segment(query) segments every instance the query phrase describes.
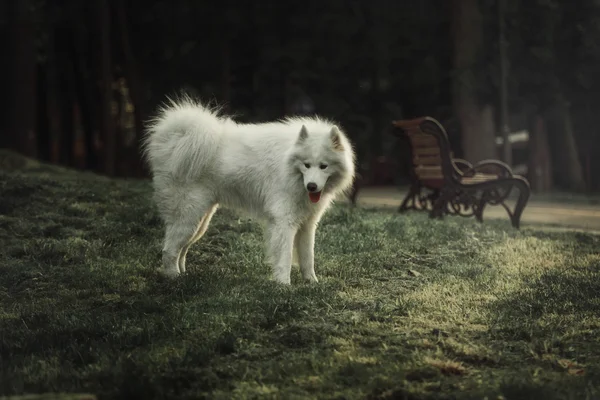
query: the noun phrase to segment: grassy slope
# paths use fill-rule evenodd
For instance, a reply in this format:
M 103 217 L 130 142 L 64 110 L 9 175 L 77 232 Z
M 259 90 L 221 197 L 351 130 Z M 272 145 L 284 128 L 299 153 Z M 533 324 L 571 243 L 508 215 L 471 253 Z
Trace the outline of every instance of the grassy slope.
M 101 398 L 197 398 L 205 395 L 214 398 L 349 398 L 467 399 L 503 396 L 508 399 L 583 399 L 598 393 L 600 377 L 600 237 L 578 233 L 514 232 L 506 221 L 479 225 L 475 221 L 452 218 L 435 222 L 420 214 L 399 215 L 393 212 L 354 210 L 339 205 L 329 213 L 318 230 L 316 256 L 319 285 L 303 285 L 295 268 L 292 287 L 281 287 L 267 280 L 270 269 L 263 263 L 261 229 L 254 223 L 221 209 L 204 239 L 191 249 L 186 278 L 167 283 L 153 271 L 159 262 L 162 226 L 150 202 L 150 188 L 146 182 L 109 180 L 89 174 L 51 171 L 38 166 L 25 173 L 0 173 L 0 394 L 71 391 L 96 393 Z

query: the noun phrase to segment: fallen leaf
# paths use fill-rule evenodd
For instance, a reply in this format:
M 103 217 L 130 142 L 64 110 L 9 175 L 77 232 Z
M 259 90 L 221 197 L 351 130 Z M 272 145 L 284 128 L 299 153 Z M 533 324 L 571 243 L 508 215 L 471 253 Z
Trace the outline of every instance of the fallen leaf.
M 585 375 L 585 370 L 582 368 L 571 368 L 567 371 L 569 375 L 575 375 L 580 376 Z
M 434 328 L 431 333 L 435 336 L 449 337 L 449 335 L 448 333 L 436 328 Z
M 467 368 L 461 363 L 456 361 L 450 360 L 443 360 L 426 357 L 424 360 L 426 363 L 440 370 L 441 373 L 445 375 L 466 375 L 468 372 Z
M 566 369 L 572 368 L 577 366 L 577 363 L 573 361 L 566 359 L 561 359 L 557 360 L 557 362 L 560 366 Z
M 576 362 L 571 360 L 565 359 L 561 359 L 556 362 L 563 368 L 566 369 L 568 374 L 571 375 L 575 375 L 580 376 L 585 374 L 585 369 L 580 365 Z

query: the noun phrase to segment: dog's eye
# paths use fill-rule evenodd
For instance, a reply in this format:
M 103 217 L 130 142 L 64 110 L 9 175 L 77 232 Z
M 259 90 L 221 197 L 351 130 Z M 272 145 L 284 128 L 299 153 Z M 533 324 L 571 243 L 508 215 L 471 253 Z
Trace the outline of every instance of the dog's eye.
M 326 164 L 321 164 L 320 167 L 320 169 L 324 170 L 325 169 L 328 167 Z
M 308 169 L 311 167 L 310 164 L 306 163 L 303 165 Z

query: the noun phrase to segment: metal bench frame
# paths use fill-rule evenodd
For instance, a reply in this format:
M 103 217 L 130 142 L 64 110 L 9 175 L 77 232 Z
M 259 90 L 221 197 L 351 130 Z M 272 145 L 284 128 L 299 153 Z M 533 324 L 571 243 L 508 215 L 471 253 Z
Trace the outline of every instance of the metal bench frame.
M 410 120 L 393 121 L 394 135 L 406 134 L 410 140 L 412 161 L 411 178 L 412 184 L 398 211 L 418 210 L 429 211 L 430 218 L 441 218 L 447 214 L 468 217 L 474 216 L 479 222 L 483 222 L 483 211 L 487 205 L 502 205 L 507 212 L 514 228 L 519 228 L 521 216 L 530 196 L 530 185 L 524 177 L 513 174 L 509 166 L 499 160 L 484 160 L 473 165 L 465 160 L 454 158 L 450 149 L 447 133 L 438 121 L 429 116 Z M 514 188 L 518 188 L 519 194 L 513 210 L 505 203 Z

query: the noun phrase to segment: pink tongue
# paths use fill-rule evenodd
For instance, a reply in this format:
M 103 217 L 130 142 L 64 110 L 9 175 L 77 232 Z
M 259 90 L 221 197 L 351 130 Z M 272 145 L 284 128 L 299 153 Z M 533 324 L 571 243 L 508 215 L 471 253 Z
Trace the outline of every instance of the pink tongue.
M 321 194 L 321 192 L 311 192 L 309 193 L 309 197 L 311 201 L 311 202 L 316 203 L 320 200 Z

